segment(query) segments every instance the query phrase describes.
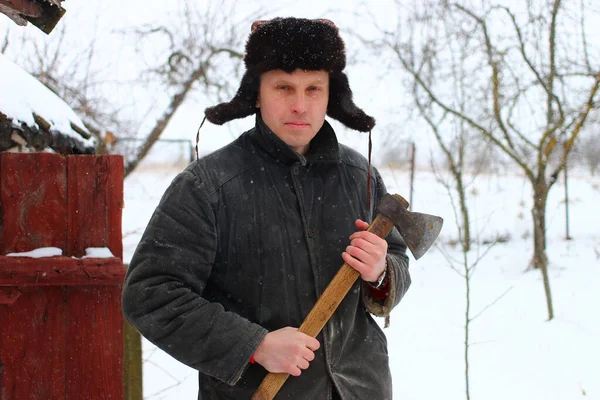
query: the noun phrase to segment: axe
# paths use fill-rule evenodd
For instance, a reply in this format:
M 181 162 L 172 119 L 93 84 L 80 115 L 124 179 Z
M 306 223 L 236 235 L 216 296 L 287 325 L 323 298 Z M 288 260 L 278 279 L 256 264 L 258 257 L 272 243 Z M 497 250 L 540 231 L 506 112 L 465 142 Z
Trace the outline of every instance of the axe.
M 408 211 L 408 203 L 402 196 L 386 194 L 378 206 L 376 218 L 367 230 L 382 238 L 386 237 L 391 231 L 395 225 L 416 260 L 427 252 L 439 234 L 444 220 L 440 217 Z M 344 263 L 307 316 L 298 330 L 315 338 L 335 311 L 356 280 L 360 275 L 355 269 Z M 272 400 L 289 377 L 288 373 L 269 373 L 264 379 L 254 394 L 251 400 Z

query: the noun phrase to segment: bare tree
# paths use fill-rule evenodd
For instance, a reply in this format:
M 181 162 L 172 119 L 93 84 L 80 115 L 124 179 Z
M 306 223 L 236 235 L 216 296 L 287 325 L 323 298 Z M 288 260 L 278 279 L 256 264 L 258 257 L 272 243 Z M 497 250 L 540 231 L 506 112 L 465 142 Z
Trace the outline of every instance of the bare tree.
M 153 46 L 158 41 L 166 41 L 167 45 L 164 55 L 157 64 L 149 65 L 144 74 L 145 78 L 159 80 L 171 93 L 170 101 L 161 115 L 145 137 L 144 141 L 126 167 L 126 174 L 135 168 L 143 157 L 147 154 L 179 107 L 195 88 L 202 89 L 209 97 L 220 98 L 231 95 L 231 82 L 236 81 L 241 72 L 243 38 L 248 34 L 251 23 L 259 12 L 255 11 L 238 22 L 231 19 L 234 14 L 235 2 L 212 2 L 203 9 L 197 8 L 194 3 L 188 2 L 182 7 L 179 24 L 173 25 L 165 25 L 149 26 L 133 29 L 139 44 L 138 51 L 142 51 L 145 46 Z
M 462 258 L 458 259 L 451 256 L 441 244 L 435 245 L 441 252 L 448 263 L 448 266 L 460 276 L 464 283 L 465 293 L 464 332 L 463 351 L 465 386 L 465 391 L 466 399 L 470 400 L 471 396 L 470 384 L 472 380 L 470 372 L 471 366 L 470 360 L 471 334 L 472 323 L 490 307 L 500 300 L 511 288 L 508 289 L 501 295 L 474 315 L 472 309 L 472 301 L 471 297 L 472 279 L 477 267 L 497 242 L 490 243 L 481 253 L 476 255 L 475 260 L 470 257 L 471 252 L 467 250 L 462 240 L 460 243 Z M 452 203 L 454 214 L 459 232 L 460 237 L 464 240 L 464 232 L 461 228 L 460 216 L 455 203 Z M 453 189 L 448 185 L 444 184 L 451 198 Z M 480 249 L 479 244 L 476 247 L 478 254 Z
M 405 35 L 404 20 L 400 20 L 395 30 L 383 31 L 377 44 L 390 50 L 402 68 L 411 76 L 414 97 L 423 104 L 429 104 L 440 114 L 457 124 L 464 124 L 475 133 L 496 146 L 522 170 L 532 184 L 534 205 L 532 209 L 534 249 L 532 265 L 542 271 L 549 319 L 554 317 L 547 266 L 546 243 L 546 204 L 549 191 L 564 168 L 569 153 L 589 114 L 598 109 L 597 93 L 600 82 L 600 54 L 588 43 L 584 15 L 598 10 L 585 9 L 583 0 L 579 8 L 567 9 L 557 0 L 549 4 L 538 2 L 525 2 L 517 9 L 484 1 L 477 7 L 441 0 L 411 5 L 432 10 L 425 18 L 416 20 L 419 29 L 416 35 Z M 450 78 L 454 64 L 450 60 L 458 50 L 466 56 L 459 64 L 469 83 L 462 89 Z M 403 15 L 414 15 L 410 8 L 398 0 L 397 7 Z M 462 91 L 466 102 L 464 107 L 452 94 Z

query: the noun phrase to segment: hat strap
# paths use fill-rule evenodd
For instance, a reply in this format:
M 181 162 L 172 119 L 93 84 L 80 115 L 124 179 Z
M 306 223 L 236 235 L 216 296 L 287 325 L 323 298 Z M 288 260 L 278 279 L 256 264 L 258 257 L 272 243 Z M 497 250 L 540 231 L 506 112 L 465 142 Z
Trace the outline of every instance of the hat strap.
M 367 213 L 370 209 L 371 203 L 371 161 L 372 147 L 372 143 L 371 130 L 369 130 L 368 151 L 368 165 L 367 186 L 367 194 L 366 199 Z
M 197 131 L 196 141 L 195 145 L 196 159 L 199 159 L 198 148 L 199 138 L 200 130 L 205 122 L 206 121 L 206 117 L 205 115 Z

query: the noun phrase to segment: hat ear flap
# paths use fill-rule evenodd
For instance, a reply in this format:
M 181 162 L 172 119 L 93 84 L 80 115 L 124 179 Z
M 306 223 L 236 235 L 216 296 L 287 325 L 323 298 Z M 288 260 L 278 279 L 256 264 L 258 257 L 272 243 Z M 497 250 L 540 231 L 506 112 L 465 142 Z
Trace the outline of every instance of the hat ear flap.
M 216 125 L 221 125 L 231 120 L 245 117 L 256 113 L 256 105 L 258 92 L 260 84 L 260 78 L 247 70 L 242 78 L 240 86 L 231 102 L 225 102 L 205 109 L 205 115 L 207 120 Z
M 364 132 L 368 132 L 375 126 L 375 122 L 374 118 L 368 115 L 354 104 L 352 97 L 353 97 L 346 74 L 342 72 L 332 72 L 330 75 L 329 99 L 327 115 L 339 121 L 349 128 Z

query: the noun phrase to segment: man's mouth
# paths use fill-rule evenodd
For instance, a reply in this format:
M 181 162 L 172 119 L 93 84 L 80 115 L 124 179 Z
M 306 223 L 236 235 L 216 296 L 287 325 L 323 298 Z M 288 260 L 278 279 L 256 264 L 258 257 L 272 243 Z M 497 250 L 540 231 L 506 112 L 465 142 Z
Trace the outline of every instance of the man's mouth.
M 289 121 L 291 122 L 287 122 L 284 124 L 294 127 L 305 127 L 310 125 L 306 122 L 300 121 Z

